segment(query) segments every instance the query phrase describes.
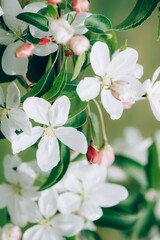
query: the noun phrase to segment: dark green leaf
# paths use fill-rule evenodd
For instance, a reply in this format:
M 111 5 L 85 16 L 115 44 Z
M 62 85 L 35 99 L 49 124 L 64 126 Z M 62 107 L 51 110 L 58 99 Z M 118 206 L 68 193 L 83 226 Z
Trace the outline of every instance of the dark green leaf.
M 78 238 L 76 236 L 72 236 L 70 237 L 66 237 L 66 240 L 76 240 Z
M 100 35 L 100 39 L 102 40 L 109 46 L 111 54 L 113 54 L 117 48 L 118 43 L 116 35 L 114 31 L 108 31 L 106 35 Z M 108 36 L 109 33 L 112 37 L 110 39 Z
M 57 183 L 62 179 L 66 172 L 68 168 L 70 160 L 70 152 L 69 148 L 61 143 L 59 143 L 60 151 L 60 161 L 57 166 L 53 168 L 47 180 L 44 184 L 44 185 L 40 187 L 39 191 L 42 191 L 51 187 Z M 53 162 L 54 160 L 54 154 L 53 156 Z
M 66 71 L 66 63 L 65 61 L 62 67 L 61 71 L 54 81 L 52 86 L 51 89 L 42 97 L 46 100 L 51 101 L 57 98 L 61 93 L 61 92 L 63 89 L 65 85 L 67 80 Z
M 67 82 L 64 88 L 61 93 L 62 96 L 65 95 L 69 98 L 71 99 L 72 98 L 76 97 L 77 95 L 76 89 L 79 82 L 79 79 L 77 78 L 73 81 L 71 83 L 72 75 L 71 73 L 67 73 Z
M 109 19 L 102 15 L 98 14 L 92 14 L 92 15 L 87 18 L 86 17 L 85 24 L 86 28 L 93 32 L 100 33 L 105 33 L 109 30 L 111 29 L 111 23 Z
M 5 138 L 1 131 L 0 132 L 0 139 L 5 139 Z
M 23 13 L 22 13 L 17 16 L 16 17 L 16 18 L 28 23 L 29 24 L 30 24 L 45 32 L 48 32 L 49 30 L 49 22 L 47 18 L 37 13 L 25 12 Z
M 0 227 L 3 227 L 7 222 L 7 208 L 3 208 L 5 209 L 0 209 Z
M 142 24 L 152 13 L 156 7 L 159 1 L 160 0 L 138 0 L 134 8 L 127 18 L 121 23 L 117 26 L 116 26 L 112 29 L 119 31 L 123 31 L 131 29 L 136 27 Z
M 82 112 L 87 108 L 88 102 L 84 101 L 81 101 L 79 97 L 77 96 L 75 97 L 70 100 L 71 102 L 71 106 L 70 110 L 71 114 L 69 115 L 69 119 L 70 118 L 74 117 Z
M 148 165 L 146 166 L 147 170 L 147 173 L 149 181 L 149 187 L 152 188 L 159 190 L 160 188 L 160 169 L 159 156 L 156 144 L 154 141 L 153 144 L 149 147 L 148 152 L 149 153 L 148 158 Z
M 84 111 L 77 115 L 72 117 L 73 118 L 68 118 L 68 120 L 64 126 L 69 127 L 78 128 L 82 126 L 86 121 L 87 117 L 85 109 Z
M 82 54 L 78 56 L 75 66 L 73 73 L 73 75 L 71 81 L 75 80 L 78 76 L 85 61 L 85 52 L 83 53 Z
M 93 231 L 87 230 L 83 230 L 82 232 L 82 236 L 83 234 L 86 238 L 86 240 L 101 240 L 100 236 L 95 232 Z
M 58 18 L 57 17 L 57 13 L 55 9 L 52 5 L 48 5 L 47 7 L 40 9 L 41 10 L 37 13 L 44 15 L 45 15 L 54 19 Z

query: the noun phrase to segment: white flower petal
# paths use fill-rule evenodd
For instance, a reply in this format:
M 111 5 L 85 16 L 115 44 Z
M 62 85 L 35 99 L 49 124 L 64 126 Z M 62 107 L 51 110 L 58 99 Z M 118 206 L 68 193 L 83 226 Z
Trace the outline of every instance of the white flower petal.
M 101 93 L 101 101 L 105 109 L 109 114 L 113 120 L 115 119 L 119 119 L 121 116 L 123 112 L 123 106 L 121 102 L 112 96 L 111 92 L 109 91 L 111 90 L 106 90 L 104 87 Z
M 104 77 L 103 76 L 107 73 L 107 69 L 110 62 L 110 56 L 109 49 L 107 45 L 107 44 L 101 42 L 97 42 L 93 45 L 90 56 L 90 61 L 93 69 L 96 75 Z
M 26 198 L 23 198 L 23 200 L 21 204 L 22 206 L 22 213 L 26 218 L 28 222 L 33 222 L 31 223 L 39 222 L 42 218 L 40 211 L 36 203 L 30 199 Z
M 86 139 L 86 138 L 83 133 L 71 127 L 60 127 L 56 129 L 55 128 L 55 133 L 58 139 L 67 146 L 72 149 L 83 154 L 85 154 L 87 151 L 88 145 Z
M 29 12 L 36 13 L 41 9 L 46 7 L 46 4 L 41 2 L 33 2 L 35 3 L 31 3 L 27 5 L 23 8 L 23 12 Z
M 100 218 L 103 214 L 102 209 L 96 204 L 91 201 L 87 200 L 89 201 L 84 201 L 84 204 L 83 202 L 82 207 L 80 211 L 83 216 L 89 220 L 94 221 Z
M 4 13 L 2 8 L 0 6 L 0 15 L 1 17 Z
M 65 124 L 68 118 L 70 106 L 70 101 L 68 97 L 65 96 L 61 96 L 63 97 L 58 98 L 53 104 L 50 109 L 49 113 L 50 121 L 52 126 L 61 126 Z
M 22 10 L 21 6 L 18 0 L 1 0 L 1 5 L 3 10 L 5 14 L 14 15 L 12 16 L 17 16 Z
M 11 84 L 10 83 L 7 89 L 6 105 L 7 108 L 15 108 L 19 106 L 20 102 L 20 92 L 17 86 L 13 81 Z
M 1 123 L 1 131 L 6 138 L 11 142 L 15 139 L 17 135 L 16 136 L 15 130 L 16 130 L 13 124 L 12 125 L 12 121 L 5 116 L 5 117 L 2 118 Z
M 43 237 L 44 229 L 42 225 L 36 225 L 30 228 L 25 231 L 23 236 L 23 240 L 43 240 L 42 237 Z
M 78 95 L 82 101 L 88 101 L 97 97 L 99 93 L 100 89 L 100 84 L 99 80 L 95 78 L 87 77 L 88 78 L 84 78 L 84 80 L 81 80 L 78 85 L 76 90 Z
M 135 77 L 139 79 L 143 76 L 144 72 L 144 69 L 142 65 L 138 64 L 136 64 L 135 71 Z
M 160 73 L 160 67 L 158 67 L 154 73 L 152 79 L 152 84 L 156 81 Z
M 46 45 L 38 45 L 34 50 L 34 54 L 38 56 L 47 56 L 52 53 L 57 51 L 58 47 L 59 46 L 55 43 L 52 42 Z
M 70 192 L 66 192 L 66 193 L 61 194 L 58 199 L 58 210 L 63 214 L 69 214 L 73 212 L 79 211 L 80 209 L 81 201 L 81 197 L 76 194 Z
M 15 54 L 15 50 L 21 45 L 24 44 L 20 41 L 18 41 L 13 43 L 12 43 L 8 45 L 3 54 L 2 59 L 2 68 L 5 73 L 9 75 L 23 75 L 27 73 L 28 65 L 28 58 L 20 59 L 16 58 Z
M 95 188 L 93 188 L 92 197 L 91 197 L 93 202 L 99 206 L 104 207 L 111 207 L 116 205 L 121 201 L 125 200 L 128 196 L 128 192 L 126 188 L 120 185 L 114 184 L 105 183 L 100 185 Z
M 1 86 L 0 88 L 0 105 L 4 107 L 5 97 L 4 99 L 4 94 Z
M 33 127 L 31 131 L 31 135 L 27 135 L 26 133 L 22 133 L 17 136 L 12 143 L 12 146 L 13 154 L 15 154 L 21 151 L 22 151 L 36 143 L 37 141 L 41 136 L 43 132 L 43 128 L 41 127 Z
M 20 178 L 19 177 L 21 185 L 25 185 L 23 186 L 29 185 L 33 185 L 34 182 L 36 178 L 36 174 L 30 166 L 26 163 L 22 163 L 18 166 L 17 170 L 18 174 L 19 172 Z
M 19 179 L 19 175 L 16 173 L 18 172 L 13 169 L 16 168 L 20 165 L 21 161 L 21 159 L 17 156 L 6 155 L 6 157 L 4 159 L 4 175 L 6 180 L 11 183 L 17 183 Z
M 153 113 L 155 117 L 159 122 L 160 120 L 160 105 L 159 101 L 154 100 L 151 98 L 149 98 L 150 105 Z
M 4 184 L 2 185 L 0 185 L 0 207 L 1 209 L 7 206 L 8 204 L 8 200 L 10 196 L 11 192 L 11 191 L 10 187 Z
M 59 214 L 53 218 L 52 223 L 56 230 L 60 235 L 70 237 L 68 236 L 73 236 L 80 232 L 82 230 L 84 223 L 83 219 L 81 217 L 74 215 L 63 215 Z
M 26 99 L 23 104 L 23 107 L 29 118 L 33 119 L 34 121 L 42 124 L 49 125 L 49 112 L 50 106 L 51 106 L 49 102 L 41 98 L 35 97 L 30 97 Z
M 47 136 L 42 138 L 38 146 L 37 155 L 37 161 L 38 165 L 42 171 L 46 172 L 50 170 L 57 165 L 60 160 L 60 157 L 59 146 L 57 138 L 55 136 L 51 137 L 47 137 Z
M 13 125 L 18 131 L 22 130 L 28 134 L 32 133 L 31 132 L 32 126 L 25 112 L 20 109 L 19 109 L 14 108 L 10 110 L 8 114 L 9 116 L 10 122 L 11 120 Z
M 66 189 L 74 193 L 80 193 L 82 189 L 82 185 L 80 181 L 72 174 L 72 170 L 71 169 L 71 174 L 68 174 L 64 181 L 64 185 Z M 70 168 L 69 169 L 70 171 Z
M 58 235 L 55 231 L 55 229 L 51 228 L 49 229 L 47 229 L 49 230 L 44 232 L 41 240 L 65 240 L 62 236 Z
M 58 195 L 56 191 L 52 188 L 46 190 L 41 193 L 41 198 L 40 196 L 39 202 L 38 202 L 41 213 L 45 218 L 49 218 L 55 214 L 57 210 L 57 205 Z
M 43 31 L 31 25 L 29 27 L 31 35 L 36 38 L 39 38 L 40 39 L 44 37 L 51 36 L 51 35 L 50 31 L 46 32 Z
M 12 35 L 8 32 L 2 29 L 0 29 L 0 44 L 4 45 L 8 45 L 13 42 L 15 38 L 12 36 L 14 35 Z

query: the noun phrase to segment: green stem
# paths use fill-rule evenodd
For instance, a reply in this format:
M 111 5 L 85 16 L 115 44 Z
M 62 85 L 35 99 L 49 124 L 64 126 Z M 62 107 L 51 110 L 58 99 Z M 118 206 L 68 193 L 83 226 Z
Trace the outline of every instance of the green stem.
M 88 112 L 88 110 L 86 108 L 87 118 L 89 128 L 90 136 L 90 142 L 93 142 L 93 137 L 92 133 L 91 124 Z

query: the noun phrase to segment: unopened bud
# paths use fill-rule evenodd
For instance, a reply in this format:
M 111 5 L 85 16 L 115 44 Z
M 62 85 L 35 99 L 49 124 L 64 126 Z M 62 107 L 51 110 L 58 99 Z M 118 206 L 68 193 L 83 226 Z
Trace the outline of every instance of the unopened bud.
M 115 159 L 115 156 L 113 148 L 108 144 L 106 145 L 99 150 L 98 159 L 98 165 L 104 166 L 108 167 L 108 166 L 112 165 Z
M 65 56 L 70 57 L 74 56 L 73 55 L 71 51 L 66 51 Z
M 57 4 L 61 2 L 61 0 L 46 0 L 52 5 L 53 5 Z
M 74 36 L 68 43 L 69 47 L 73 50 L 76 55 L 80 55 L 84 52 L 89 50 L 90 44 L 89 40 L 84 36 Z
M 88 0 L 72 0 L 71 5 L 72 8 L 78 13 L 82 12 L 86 12 L 87 11 L 89 7 L 89 3 Z
M 45 45 L 49 44 L 52 40 L 53 39 L 49 37 L 45 37 L 41 39 L 40 38 L 39 45 Z
M 27 58 L 32 55 L 33 55 L 34 45 L 31 43 L 24 43 L 24 44 L 17 48 L 15 52 L 15 56 L 18 58 Z
M 98 162 L 98 154 L 96 149 L 95 146 L 94 147 L 92 140 L 91 143 L 88 147 L 87 153 L 86 154 L 87 158 L 90 163 L 95 164 Z
M 22 236 L 21 231 L 21 229 L 17 226 L 15 226 L 11 224 L 8 224 L 4 226 L 1 233 L 1 237 L 0 239 L 3 240 L 21 240 L 21 234 Z

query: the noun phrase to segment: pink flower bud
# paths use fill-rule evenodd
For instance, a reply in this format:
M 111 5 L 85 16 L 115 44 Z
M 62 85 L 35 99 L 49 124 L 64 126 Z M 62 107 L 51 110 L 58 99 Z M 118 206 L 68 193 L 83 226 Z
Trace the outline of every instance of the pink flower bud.
M 89 50 L 90 44 L 89 40 L 84 36 L 74 36 L 68 43 L 69 47 L 73 50 L 76 55 L 80 55 L 84 52 Z
M 5 239 L 10 240 L 21 240 L 21 234 L 22 236 L 21 231 L 21 229 L 17 226 L 15 226 L 11 224 L 8 224 L 4 226 L 2 230 L 1 237 L 2 240 L 7 240 Z
M 33 55 L 34 45 L 30 43 L 24 43 L 24 44 L 17 48 L 15 52 L 15 56 L 18 58 L 27 58 L 32 55 Z
M 53 39 L 49 37 L 45 37 L 41 39 L 40 38 L 39 45 L 45 45 L 49 44 L 52 40 Z
M 87 158 L 90 163 L 95 164 L 98 162 L 98 154 L 96 149 L 93 145 L 93 144 L 92 142 L 89 146 L 86 154 Z
M 65 56 L 70 57 L 74 56 L 73 55 L 71 51 L 66 51 Z
M 78 13 L 87 11 L 89 7 L 89 3 L 88 0 L 72 0 L 71 5 L 74 10 Z
M 112 165 L 115 159 L 115 156 L 113 148 L 109 145 L 108 144 L 106 145 L 99 150 L 98 159 L 98 165 L 104 166 L 108 167 L 108 166 Z
M 53 5 L 57 4 L 61 2 L 61 0 L 46 0 L 52 5 Z

